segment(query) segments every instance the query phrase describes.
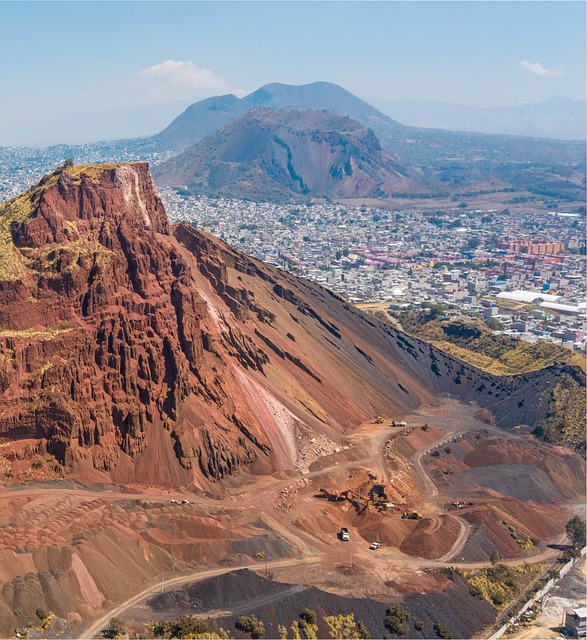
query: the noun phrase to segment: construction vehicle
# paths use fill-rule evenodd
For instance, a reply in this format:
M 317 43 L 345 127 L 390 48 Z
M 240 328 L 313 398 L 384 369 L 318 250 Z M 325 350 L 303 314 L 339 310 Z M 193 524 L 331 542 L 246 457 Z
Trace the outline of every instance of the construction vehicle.
M 342 541 L 349 541 L 350 539 L 348 528 L 341 528 L 340 535 L 341 542 Z
M 385 419 L 381 416 L 379 416 L 374 420 L 374 424 L 383 424 L 385 421 Z
M 405 519 L 418 520 L 423 518 L 422 514 L 415 510 L 410 512 L 405 512 L 402 514 L 402 518 Z

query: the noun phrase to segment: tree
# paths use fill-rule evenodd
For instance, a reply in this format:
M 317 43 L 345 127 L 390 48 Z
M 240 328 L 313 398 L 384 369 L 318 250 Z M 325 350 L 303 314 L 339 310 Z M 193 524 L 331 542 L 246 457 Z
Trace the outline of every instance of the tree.
M 74 162 L 72 158 L 67 158 L 64 162 L 63 167 L 65 168 L 69 168 L 74 166 Z
M 500 557 L 499 552 L 495 548 L 491 554 L 490 559 L 490 560 L 493 566 L 497 565 L 500 561 Z
M 240 616 L 234 626 L 239 630 L 251 634 L 251 638 L 255 639 L 260 638 L 265 634 L 264 622 L 260 621 L 254 616 Z
M 175 623 L 175 627 L 173 631 L 173 637 L 180 638 L 191 638 L 198 635 L 206 633 L 209 631 L 207 624 L 203 620 L 199 619 L 192 615 L 179 615 Z
M 388 628 L 393 633 L 399 636 L 406 635 L 408 634 L 409 629 L 406 623 L 409 614 L 401 605 L 393 604 L 387 610 L 387 615 L 384 621 L 384 626 Z
M 332 616 L 325 616 L 324 620 L 329 630 L 330 637 L 336 640 L 361 640 L 370 636 L 361 635 L 367 630 L 362 623 L 355 621 L 354 614 Z
M 308 608 L 305 608 L 300 615 L 301 619 L 309 624 L 315 625 L 317 622 L 317 616 L 316 611 L 312 610 Z
M 566 525 L 566 531 L 570 538 L 574 549 L 582 549 L 586 543 L 586 524 L 584 520 L 576 514 L 575 516 L 568 521 Z
M 503 326 L 500 321 L 493 317 L 489 317 L 485 319 L 485 321 L 486 325 L 491 329 L 496 331 L 503 330 Z

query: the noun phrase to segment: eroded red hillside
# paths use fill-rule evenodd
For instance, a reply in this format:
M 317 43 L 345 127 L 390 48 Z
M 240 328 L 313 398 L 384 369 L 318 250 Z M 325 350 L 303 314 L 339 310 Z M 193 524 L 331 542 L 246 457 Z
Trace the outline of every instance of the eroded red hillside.
M 398 415 L 431 396 L 397 362 L 402 358 L 385 334 L 338 298 L 248 257 L 184 224 L 171 229 L 145 163 L 116 165 L 82 166 L 57 170 L 38 185 L 0 208 L 2 270 L 0 286 L 0 440 L 30 439 L 34 453 L 54 455 L 68 473 L 85 480 L 204 486 L 249 464 L 256 473 L 308 464 L 313 456 L 309 442 L 323 454 L 337 447 L 344 430 L 379 413 Z

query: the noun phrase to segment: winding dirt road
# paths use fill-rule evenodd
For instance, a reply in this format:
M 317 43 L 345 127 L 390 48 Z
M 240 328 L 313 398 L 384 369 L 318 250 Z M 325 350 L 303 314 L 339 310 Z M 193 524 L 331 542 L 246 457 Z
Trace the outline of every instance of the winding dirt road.
M 165 589 L 172 587 L 178 587 L 184 584 L 197 582 L 209 578 L 218 576 L 235 570 L 235 567 L 225 567 L 221 568 L 206 569 L 182 575 L 152 584 L 139 593 L 133 596 L 97 620 L 84 632 L 79 636 L 79 640 L 88 640 L 98 637 L 102 629 L 106 627 L 111 618 L 118 617 L 131 607 Z M 285 568 L 301 564 L 309 565 L 320 561 L 319 557 L 309 557 L 301 559 L 290 559 L 270 561 L 263 563 L 253 563 L 239 567 L 239 569 L 247 568 L 252 569 L 258 569 L 262 566 L 266 566 L 268 570 Z
M 390 436 L 404 428 L 391 428 L 389 423 L 377 425 L 372 423 L 363 425 L 350 436 L 350 459 L 335 460 L 324 468 L 284 479 L 262 478 L 252 491 L 249 487 L 230 500 L 218 500 L 181 491 L 149 492 L 132 493 L 121 490 L 94 490 L 71 488 L 51 488 L 51 493 L 80 497 L 86 500 L 92 496 L 108 501 L 137 500 L 166 502 L 186 500 L 212 514 L 217 510 L 239 507 L 253 508 L 279 536 L 297 548 L 302 557 L 252 563 L 243 566 L 254 570 L 266 566 L 268 570 L 319 564 L 332 550 L 333 544 L 292 524 L 289 514 L 275 507 L 279 492 L 305 480 L 354 468 L 365 467 L 376 472 L 380 478 L 390 481 L 389 463 L 383 452 Z M 453 567 L 476 569 L 490 566 L 490 562 L 459 562 L 454 560 L 465 546 L 471 532 L 470 525 L 461 517 L 450 514 L 460 523 L 460 531 L 450 550 L 437 560 L 429 560 L 406 555 L 395 548 L 383 547 L 377 551 L 378 557 L 391 567 L 412 570 Z M 96 637 L 112 617 L 119 617 L 130 608 L 144 601 L 162 589 L 181 586 L 234 571 L 236 567 L 217 567 L 183 573 L 159 582 L 154 582 L 93 622 L 79 638 L 86 640 Z M 440 523 L 440 516 L 446 513 L 439 503 L 439 491 L 423 462 L 424 455 L 480 425 L 471 420 L 461 422 L 454 420 L 462 427 L 444 432 L 441 438 L 411 456 L 410 462 L 424 490 L 420 508 Z M 19 496 L 39 497 L 47 495 L 47 488 L 25 488 L 19 489 L 0 489 L 0 498 Z M 532 556 L 524 558 L 524 562 L 539 562 L 554 558 L 559 552 L 552 548 Z M 363 559 L 369 558 L 365 544 L 357 547 L 353 542 L 352 553 Z M 415 414 L 409 422 L 422 424 L 428 416 Z M 502 562 L 507 565 L 521 564 L 519 559 Z M 437 422 L 444 424 L 441 416 L 437 416 Z M 561 543 L 564 535 L 555 541 Z

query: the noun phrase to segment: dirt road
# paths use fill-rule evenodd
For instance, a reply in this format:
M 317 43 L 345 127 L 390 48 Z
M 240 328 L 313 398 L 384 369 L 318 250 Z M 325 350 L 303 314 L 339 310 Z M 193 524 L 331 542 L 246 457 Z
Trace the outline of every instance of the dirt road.
M 133 596 L 94 622 L 86 631 L 79 635 L 79 640 L 88 640 L 95 638 L 102 637 L 100 633 L 107 625 L 110 619 L 114 617 L 120 617 L 127 609 L 156 594 L 171 587 L 178 587 L 185 584 L 189 584 L 209 578 L 218 576 L 236 569 L 233 567 L 222 567 L 224 568 L 206 569 L 197 571 L 154 583 L 139 593 Z M 321 558 L 315 557 L 310 557 L 301 559 L 290 559 L 270 561 L 263 563 L 252 563 L 238 568 L 258 569 L 262 566 L 266 566 L 268 570 L 285 568 L 303 564 L 307 565 L 319 562 Z
M 305 481 L 324 476 L 347 478 L 348 471 L 362 467 L 374 472 L 384 481 L 390 481 L 392 468 L 384 453 L 387 440 L 403 428 L 391 428 L 389 420 L 382 424 L 366 423 L 353 432 L 348 439 L 349 448 L 341 452 L 340 456 L 329 458 L 326 466 L 321 469 L 286 478 L 269 476 L 259 478 L 231 495 L 231 499 L 215 499 L 180 490 L 131 492 L 123 489 L 86 489 L 74 487 L 49 488 L 45 487 L 0 488 L 0 500 L 21 496 L 41 499 L 48 494 L 73 497 L 83 502 L 99 499 L 108 503 L 126 500 L 142 500 L 148 502 L 176 503 L 178 509 L 185 508 L 180 504 L 183 499 L 212 517 L 226 509 L 244 508 L 252 511 L 281 537 L 292 545 L 302 557 L 267 561 L 266 567 L 273 570 L 298 567 L 298 582 L 305 579 L 299 577 L 305 565 L 319 578 L 323 567 L 315 567 L 320 563 L 331 568 L 333 564 L 332 556 L 336 540 L 334 535 L 328 539 L 298 526 L 287 509 L 277 508 L 279 492 L 291 487 L 294 494 L 296 482 L 303 489 Z M 438 439 L 406 460 L 410 479 L 413 471 L 425 492 L 418 507 L 440 524 L 446 512 L 439 502 L 439 492 L 423 461 L 432 450 L 480 425 L 472 416 L 472 407 L 448 401 L 441 406 L 418 410 L 406 418 L 409 427 L 427 423 L 443 432 Z M 376 558 L 378 565 L 388 571 L 406 570 L 413 571 L 451 567 L 466 569 L 477 569 L 490 566 L 490 562 L 459 562 L 459 554 L 465 546 L 470 534 L 470 525 L 458 515 L 450 514 L 460 523 L 460 530 L 449 551 L 434 561 L 403 554 L 397 547 L 381 547 L 375 556 L 369 551 L 364 539 L 357 536 L 344 548 L 366 566 Z M 233 571 L 235 567 L 219 567 L 181 573 L 162 582 L 155 582 L 115 607 L 93 623 L 80 637 L 84 639 L 94 638 L 112 617 L 118 617 L 131 607 L 145 600 L 163 588 L 177 587 Z M 560 552 L 549 549 L 523 559 L 504 561 L 506 565 L 518 565 L 522 562 L 534 563 L 554 558 Z M 312 496 L 307 492 L 302 498 L 304 508 L 311 509 L 317 506 Z M 263 568 L 266 563 L 257 562 L 244 566 L 255 569 Z M 563 542 L 564 535 L 555 541 Z

